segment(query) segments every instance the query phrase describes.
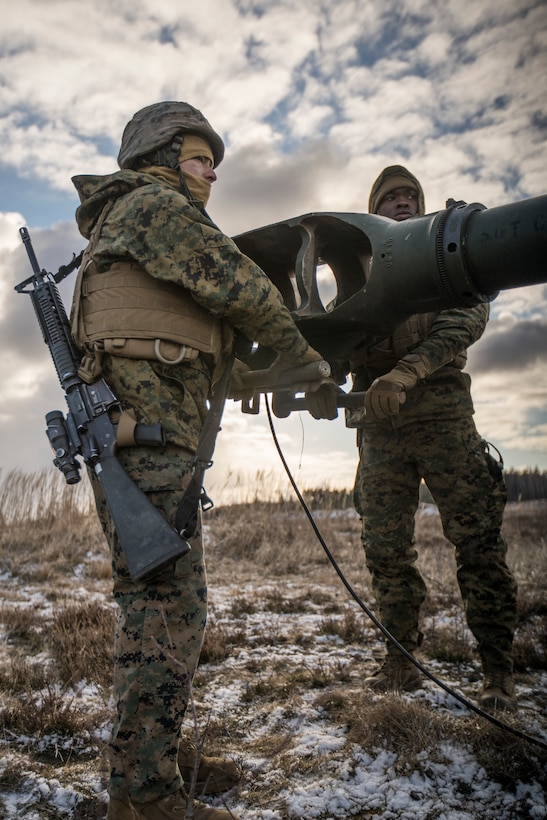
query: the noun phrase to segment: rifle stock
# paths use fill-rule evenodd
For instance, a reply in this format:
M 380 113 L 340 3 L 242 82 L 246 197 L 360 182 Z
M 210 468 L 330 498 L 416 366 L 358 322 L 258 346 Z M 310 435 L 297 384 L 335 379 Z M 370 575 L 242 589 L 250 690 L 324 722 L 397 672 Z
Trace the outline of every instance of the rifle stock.
M 102 486 L 117 534 L 124 551 L 129 571 L 133 580 L 139 581 L 156 572 L 165 566 L 175 561 L 190 549 L 190 545 L 182 539 L 130 478 L 115 455 L 101 459 L 96 463 L 93 469 Z
M 27 228 L 21 228 L 20 233 L 33 269 L 33 275 L 15 287 L 15 291 L 30 295 L 43 338 L 49 349 L 69 410 L 66 419 L 61 411 L 52 411 L 46 415 L 47 435 L 55 455 L 54 464 L 65 476 L 68 484 L 80 482 L 80 466 L 78 456 L 92 469 L 100 482 L 133 580 L 140 581 L 187 553 L 191 546 L 166 520 L 124 470 L 116 455 L 117 426 L 110 415 L 120 416 L 123 412 L 120 404 L 103 378 L 87 385 L 78 374 L 78 353 L 72 341 L 69 320 L 55 284 L 75 267 L 65 265 L 56 276 L 39 268 Z M 136 425 L 134 440 L 142 445 L 161 446 L 166 442 L 160 425 Z

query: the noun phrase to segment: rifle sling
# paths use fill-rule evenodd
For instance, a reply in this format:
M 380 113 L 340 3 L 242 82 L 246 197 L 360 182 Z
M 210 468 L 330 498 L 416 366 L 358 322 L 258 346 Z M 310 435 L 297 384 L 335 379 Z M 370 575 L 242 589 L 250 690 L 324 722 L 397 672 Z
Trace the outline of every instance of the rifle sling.
M 201 503 L 207 502 L 207 509 L 214 505 L 203 490 L 203 477 L 206 469 L 211 466 L 217 436 L 220 430 L 221 419 L 229 387 L 232 367 L 235 359 L 235 351 L 229 358 L 222 375 L 212 396 L 193 461 L 193 471 L 192 478 L 183 495 L 175 517 L 175 525 L 178 532 L 186 537 L 190 537 L 194 534 L 197 523 L 198 510 Z

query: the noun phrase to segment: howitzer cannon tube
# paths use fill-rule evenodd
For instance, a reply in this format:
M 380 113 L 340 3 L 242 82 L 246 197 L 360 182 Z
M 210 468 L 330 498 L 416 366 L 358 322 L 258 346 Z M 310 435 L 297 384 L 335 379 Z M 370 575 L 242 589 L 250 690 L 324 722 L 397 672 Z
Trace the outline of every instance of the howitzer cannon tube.
M 301 331 L 313 347 L 320 351 L 339 376 L 349 371 L 347 363 L 356 347 L 391 334 L 395 326 L 412 314 L 458 307 L 467 307 L 491 300 L 502 290 L 547 282 L 547 195 L 490 209 L 480 204 L 455 203 L 444 211 L 413 218 L 400 223 L 377 215 L 349 213 L 312 213 L 237 236 L 234 240 L 241 250 L 257 262 L 277 286 Z M 321 303 L 316 272 L 323 263 L 329 266 L 336 281 L 337 296 L 327 305 Z M 271 360 L 267 352 L 255 351 L 246 361 L 252 369 L 264 368 Z
M 457 205 L 444 211 L 399 223 L 387 220 L 384 236 L 378 236 L 380 253 L 373 254 L 370 282 L 374 276 L 381 295 L 381 281 L 389 285 L 391 295 L 395 284 L 401 301 L 414 313 L 420 308 L 431 309 L 472 306 L 482 301 L 490 301 L 499 291 L 547 281 L 547 196 L 490 209 L 478 203 Z
M 465 245 L 463 252 L 471 278 L 484 293 L 547 282 L 547 195 L 491 209 L 473 211 L 465 223 Z M 447 240 L 450 242 L 447 225 Z

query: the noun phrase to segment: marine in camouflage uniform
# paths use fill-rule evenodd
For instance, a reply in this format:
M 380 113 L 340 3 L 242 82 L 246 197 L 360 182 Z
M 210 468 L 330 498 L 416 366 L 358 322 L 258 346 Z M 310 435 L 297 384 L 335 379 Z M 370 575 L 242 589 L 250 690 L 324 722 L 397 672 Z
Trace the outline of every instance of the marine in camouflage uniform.
M 168 442 L 164 448 L 135 446 L 118 450 L 124 469 L 172 524 L 188 478 L 214 382 L 225 363 L 235 328 L 249 339 L 274 349 L 292 366 L 320 359 L 297 329 L 279 293 L 266 276 L 212 221 L 205 210 L 209 189 L 224 150 L 223 142 L 200 112 L 184 102 L 155 104 L 137 113 L 125 129 L 118 160 L 121 170 L 108 176 L 77 176 L 73 180 L 81 200 L 76 216 L 80 231 L 90 242 L 80 272 L 72 310 L 74 335 L 84 353 L 81 373 L 90 380 L 101 372 L 122 404 L 141 424 L 161 423 Z M 186 804 L 180 748 L 180 730 L 187 706 L 190 685 L 198 662 L 206 620 L 207 584 L 200 524 L 191 542 L 191 550 L 173 565 L 140 582 L 132 581 L 99 482 L 92 477 L 98 512 L 111 547 L 115 598 L 119 608 L 115 645 L 114 689 L 117 707 L 110 745 L 109 820 L 179 816 Z M 231 813 L 195 802 L 193 816 L 199 820 L 234 817 Z M 188 168 L 189 160 L 205 164 L 205 170 L 193 175 Z M 228 786 L 235 766 L 225 772 Z M 223 776 L 221 760 L 214 774 Z M 160 305 L 160 313 L 149 313 Z
M 483 669 L 483 685 L 479 699 L 480 705 L 510 708 L 515 704 L 512 652 L 513 635 L 516 625 L 516 583 L 506 563 L 506 544 L 500 532 L 506 499 L 506 490 L 501 469 L 475 428 L 469 375 L 463 371 L 467 348 L 481 337 L 489 316 L 487 304 L 472 308 L 444 310 L 436 314 L 415 315 L 397 327 L 390 338 L 364 349 L 353 363 L 353 390 L 367 391 L 364 411 L 346 411 L 347 426 L 357 427 L 360 457 L 354 491 L 356 508 L 362 519 L 362 541 L 381 620 L 387 630 L 412 654 L 423 641 L 419 626 L 420 609 L 426 594 L 426 585 L 416 565 L 414 527 L 421 479 L 425 480 L 439 510 L 445 535 L 455 547 L 457 575 L 468 626 L 476 639 Z M 417 179 L 403 166 L 389 166 L 380 174 L 371 191 L 369 210 L 400 221 L 425 212 L 423 189 Z M 385 661 L 366 683 L 375 690 L 416 689 L 422 684 L 418 670 L 389 640 Z

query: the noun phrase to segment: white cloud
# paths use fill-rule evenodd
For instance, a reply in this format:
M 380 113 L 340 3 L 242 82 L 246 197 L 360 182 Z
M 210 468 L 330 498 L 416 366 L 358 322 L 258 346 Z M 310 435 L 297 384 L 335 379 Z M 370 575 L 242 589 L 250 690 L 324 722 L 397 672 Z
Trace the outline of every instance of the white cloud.
M 20 459 L 29 442 L 16 422 L 28 413 L 40 419 L 55 380 L 28 298 L 13 293 L 12 285 L 30 274 L 16 229 L 24 223 L 25 184 L 43 192 L 45 205 L 33 238 L 42 265 L 54 270 L 84 245 L 71 219 L 69 203 L 64 223 L 55 224 L 47 210 L 48 198 L 60 193 L 72 203 L 72 174 L 113 172 L 121 133 L 127 120 L 141 107 L 162 99 L 184 99 L 200 107 L 226 141 L 228 151 L 210 202 L 210 215 L 227 233 L 234 234 L 311 211 L 366 211 L 370 186 L 385 165 L 401 162 L 418 175 L 424 185 L 428 210 L 439 210 L 448 197 L 481 202 L 489 208 L 545 193 L 547 178 L 545 51 L 547 44 L 547 6 L 537 0 L 451 0 L 439 5 L 427 1 L 300 0 L 202 0 L 199 9 L 167 0 L 98 0 L 86 5 L 74 0 L 20 0 L 3 8 L 0 59 L 3 80 L 0 90 L 0 171 L 18 179 L 17 188 L 3 187 L 4 213 L 0 217 L 1 374 L 14 387 L 8 427 L 2 431 L 5 458 Z M 539 286 L 506 292 L 492 306 L 492 324 L 471 355 L 478 417 L 521 453 L 531 440 L 530 453 L 547 466 L 541 415 L 547 405 L 525 320 L 545 321 L 545 290 Z M 338 422 L 323 428 L 328 434 L 305 437 L 306 460 L 312 475 L 333 464 L 336 477 L 353 481 L 354 435 Z M 269 437 L 260 421 L 228 415 L 218 454 L 223 465 L 252 464 L 252 452 L 270 465 Z M 528 360 L 509 382 L 499 357 L 498 339 Z M 15 399 L 32 386 L 31 362 L 36 365 L 36 401 L 32 405 Z M 292 429 L 285 444 L 291 446 L 299 435 Z M 9 204 L 10 193 L 18 194 L 17 207 Z
M 0 213 L 0 246 L 3 251 L 12 250 L 19 246 L 20 238 L 18 234 L 18 228 L 23 226 L 23 216 L 15 211 L 10 213 Z

